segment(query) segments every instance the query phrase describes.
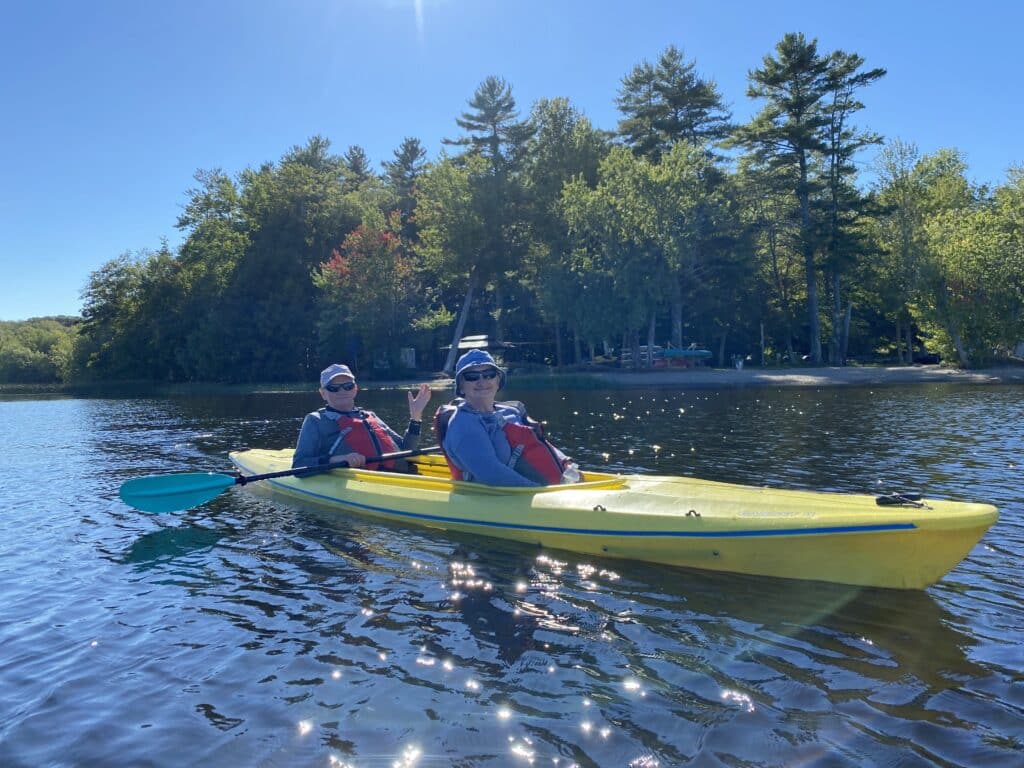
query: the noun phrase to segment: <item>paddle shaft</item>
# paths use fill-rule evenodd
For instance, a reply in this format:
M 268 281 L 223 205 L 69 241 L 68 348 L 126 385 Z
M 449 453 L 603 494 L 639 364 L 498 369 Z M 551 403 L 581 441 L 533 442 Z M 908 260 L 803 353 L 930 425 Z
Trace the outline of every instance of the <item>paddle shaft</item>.
M 348 468 L 348 462 L 337 462 L 337 463 L 288 469 L 274 472 L 248 476 L 238 475 L 235 480 L 235 484 L 242 485 L 252 482 L 286 476 L 312 474 L 342 468 Z M 435 445 L 413 450 L 395 452 L 372 457 L 366 457 L 365 464 L 376 463 L 426 454 L 435 453 L 441 450 L 440 446 Z
M 247 476 L 197 472 L 166 475 L 154 475 L 128 480 L 121 485 L 119 496 L 127 504 L 143 511 L 158 513 L 173 512 L 197 506 L 211 500 L 228 488 L 256 481 L 293 475 L 298 476 L 315 474 L 335 469 L 349 467 L 345 461 L 338 463 L 295 468 L 263 474 Z M 366 458 L 366 463 L 371 464 L 424 454 L 438 452 L 440 446 L 431 446 L 425 448 L 395 452 Z

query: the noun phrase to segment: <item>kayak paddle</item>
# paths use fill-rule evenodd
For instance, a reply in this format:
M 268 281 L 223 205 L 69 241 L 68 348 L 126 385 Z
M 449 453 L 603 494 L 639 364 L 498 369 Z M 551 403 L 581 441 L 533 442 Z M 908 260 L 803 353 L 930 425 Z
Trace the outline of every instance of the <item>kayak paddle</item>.
M 202 504 L 214 498 L 229 487 L 267 479 L 287 476 L 312 474 L 348 466 L 345 461 L 321 466 L 302 467 L 249 476 L 199 472 L 153 475 L 128 480 L 121 485 L 119 495 L 126 504 L 140 510 L 153 513 L 165 513 L 185 510 Z M 421 455 L 440 451 L 440 446 L 431 446 L 425 448 L 389 453 L 366 458 L 366 464 Z

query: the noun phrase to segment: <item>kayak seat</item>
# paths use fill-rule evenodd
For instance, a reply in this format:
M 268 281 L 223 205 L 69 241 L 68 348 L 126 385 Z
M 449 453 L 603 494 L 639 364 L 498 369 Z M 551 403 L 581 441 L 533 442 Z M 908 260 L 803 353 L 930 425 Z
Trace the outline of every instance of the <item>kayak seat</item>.
M 422 455 L 420 456 L 410 457 L 407 461 L 412 474 L 428 477 L 447 479 L 451 480 L 451 475 L 450 470 L 443 456 L 439 455 Z

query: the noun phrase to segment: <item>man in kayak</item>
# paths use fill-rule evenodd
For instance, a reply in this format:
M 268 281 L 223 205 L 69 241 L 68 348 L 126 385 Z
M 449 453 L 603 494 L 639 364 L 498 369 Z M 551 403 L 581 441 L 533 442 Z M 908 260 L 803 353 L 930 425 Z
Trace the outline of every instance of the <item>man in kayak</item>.
M 420 438 L 422 415 L 431 395 L 428 384 L 420 384 L 416 393 L 407 393 L 410 415 L 410 420 L 404 435 L 400 436 L 374 413 L 356 407 L 354 401 L 359 391 L 357 382 L 349 367 L 341 364 L 333 364 L 321 371 L 319 392 L 327 406 L 307 415 L 302 424 L 292 462 L 293 468 L 345 462 L 350 467 L 393 470 L 400 468 L 397 461 L 377 462 L 366 465 L 366 457 L 416 448 Z
M 565 454 L 545 439 L 541 425 L 527 416 L 525 406 L 519 402 L 495 402 L 497 392 L 505 385 L 505 374 L 487 351 L 471 350 L 458 359 L 455 370 L 455 400 L 439 409 L 435 418 L 435 428 L 454 479 L 499 486 L 538 486 L 580 481 L 579 469 Z

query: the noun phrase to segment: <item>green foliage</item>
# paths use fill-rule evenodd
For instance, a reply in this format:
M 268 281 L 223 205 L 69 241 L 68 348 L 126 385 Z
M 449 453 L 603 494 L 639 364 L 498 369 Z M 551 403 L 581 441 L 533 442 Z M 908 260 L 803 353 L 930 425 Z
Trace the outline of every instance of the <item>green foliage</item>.
M 198 380 L 218 378 L 222 375 L 223 350 L 221 329 L 218 323 L 223 301 L 238 267 L 250 245 L 249 224 L 243 212 L 243 190 L 220 170 L 197 172 L 196 177 L 199 186 L 188 191 L 190 199 L 183 216 L 178 218 L 178 226 L 187 236 L 179 251 L 184 298 L 180 313 L 182 338 L 178 342 L 176 358 L 180 366 L 180 377 L 185 380 Z
M 1024 205 L 1020 171 L 1011 171 L 1007 182 L 988 196 L 973 188 L 966 178 L 966 165 L 957 151 L 943 150 L 920 158 L 913 145 L 895 141 L 883 151 L 878 198 L 883 209 L 872 224 L 886 258 L 880 271 L 885 279 L 877 294 L 890 300 L 889 308 L 903 306 L 945 360 L 967 367 L 1005 359 L 1024 335 L 1024 249 L 1021 236 Z M 885 280 L 894 287 L 886 292 Z
M 397 367 L 398 351 L 410 328 L 419 302 L 420 292 L 410 251 L 400 234 L 401 220 L 396 211 L 386 221 L 381 215 L 365 222 L 348 235 L 341 246 L 317 272 L 313 280 L 321 292 L 320 338 L 327 342 L 322 350 L 324 359 L 345 359 L 368 370 L 383 356 L 388 362 L 388 367 Z M 358 358 L 353 360 L 350 353 L 338 342 L 355 335 L 362 341 Z
M 934 324 L 934 334 L 939 348 L 947 358 L 959 360 L 963 366 L 990 364 L 997 359 L 1005 359 L 1018 341 L 1024 337 L 1022 278 L 1020 254 L 1015 254 L 999 219 L 999 211 L 987 204 L 971 211 L 945 211 L 937 214 L 928 222 L 927 235 L 931 258 L 923 272 L 921 308 L 926 318 Z
M 737 196 L 743 248 L 749 253 L 752 275 L 747 278 L 755 287 L 759 319 L 765 324 L 767 334 L 776 348 L 793 355 L 796 330 L 799 326 L 798 311 L 805 297 L 805 284 L 801 279 L 803 264 L 801 249 L 798 201 L 792 192 L 794 181 L 793 168 L 768 168 L 759 164 L 743 161 L 733 181 L 734 192 Z
M 72 347 L 79 322 L 77 318 L 59 317 L 49 317 L 13 322 L 0 322 L 0 383 L 39 384 L 62 383 L 68 378 Z
M 84 293 L 83 325 L 74 356 L 74 376 L 79 379 L 114 379 L 251 381 L 300 380 L 319 367 L 315 332 L 318 294 L 311 276 L 375 200 L 392 199 L 367 177 L 356 191 L 344 192 L 344 174 L 353 172 L 341 158 L 330 154 L 328 141 L 316 136 L 305 145 L 293 147 L 278 164 L 242 171 L 236 183 L 219 171 L 200 172 L 178 226 L 188 234 L 176 257 L 165 247 L 156 253 L 124 254 L 93 273 Z
M 471 154 L 481 154 L 489 160 L 495 172 L 514 158 L 517 150 L 529 137 L 529 128 L 527 124 L 517 121 L 519 114 L 510 84 L 500 77 L 488 76 L 477 88 L 468 104 L 473 111 L 464 111 L 455 123 L 466 132 L 466 136 L 453 140 L 445 140 L 445 143 L 469 148 Z
M 343 183 L 342 188 L 344 192 L 354 192 L 373 175 L 369 158 L 364 149 L 356 144 L 348 148 L 342 157 L 343 171 Z
M 681 324 L 684 306 L 691 308 L 691 317 L 704 313 L 712 322 L 722 312 L 715 302 L 736 282 L 732 264 L 739 255 L 734 248 L 738 223 L 727 201 L 722 175 L 708 152 L 681 141 L 656 164 L 623 148 L 614 148 L 600 166 L 598 185 L 592 189 L 580 179 L 566 186 L 563 198 L 565 218 L 572 236 L 575 283 L 564 293 L 576 295 L 581 327 L 604 336 L 642 328 L 653 313 L 669 305 Z M 672 330 L 676 343 L 681 343 L 681 326 Z
M 440 277 L 447 274 L 447 281 L 457 280 L 461 282 L 476 263 L 483 259 L 487 243 L 487 234 L 481 195 L 488 167 L 487 160 L 478 156 L 471 156 L 458 163 L 448 158 L 444 158 L 424 174 L 416 190 L 417 211 L 416 218 L 419 228 L 418 251 L 427 269 Z
M 79 380 L 124 379 L 174 380 L 176 371 L 175 346 L 180 336 L 180 308 L 182 304 L 181 266 L 165 245 L 159 251 L 122 254 L 92 273 L 84 294 L 83 321 L 76 341 L 72 363 L 72 379 Z
M 276 168 L 267 166 L 242 175 L 245 191 L 243 208 L 249 221 L 249 244 L 223 295 L 216 320 L 225 341 L 220 378 L 230 381 L 277 380 L 302 380 L 318 367 L 315 336 L 317 293 L 312 280 L 313 271 L 329 257 L 334 247 L 358 222 L 358 208 L 339 183 L 343 166 L 340 159 L 328 153 L 328 142 L 314 138 L 307 146 L 294 148 Z
M 562 208 L 562 194 L 567 185 L 578 179 L 587 190 L 597 185 L 600 163 L 609 151 L 608 136 L 592 127 L 591 123 L 565 99 L 542 99 L 535 104 L 530 119 L 532 136 L 526 148 L 522 182 L 528 245 L 521 278 L 530 285 L 533 298 L 542 317 L 557 328 L 568 321 L 581 333 L 589 324 L 581 309 L 578 276 L 585 267 L 576 263 Z
M 177 224 L 185 239 L 179 248 L 127 252 L 103 265 L 87 281 L 81 325 L 0 326 L 0 380 L 133 380 L 242 382 L 308 380 L 329 360 L 345 359 L 371 375 L 375 356 L 396 362 L 399 347 L 415 346 L 426 361 L 454 335 L 488 332 L 519 343 L 537 359 L 579 360 L 584 346 L 607 341 L 638 345 L 641 332 L 656 342 L 716 344 L 722 354 L 751 353 L 763 337 L 768 348 L 821 358 L 820 326 L 831 333 L 833 358 L 892 347 L 896 333 L 917 334 L 948 357 L 968 366 L 1002 358 L 1024 334 L 1024 171 L 1015 168 L 993 192 L 971 187 L 962 158 L 949 149 L 921 158 L 912 145 L 894 141 L 880 152 L 878 188 L 865 195 L 856 177 L 862 152 L 881 138 L 855 125 L 862 89 L 884 75 L 853 52 L 819 53 L 816 41 L 788 33 L 750 75 L 748 93 L 762 107 L 750 124 L 734 127 L 717 86 L 673 45 L 624 76 L 616 101 L 622 115 L 617 136 L 597 128 L 565 98 L 539 99 L 522 121 L 509 83 L 493 75 L 480 83 L 456 124 L 463 133 L 432 163 L 418 139 L 406 138 L 377 175 L 365 151 L 355 144 L 339 156 L 317 135 L 280 157 L 230 177 L 220 170 L 199 171 Z M 723 144 L 743 152 L 727 160 L 718 151 Z M 850 338 L 845 336 L 845 312 L 852 308 Z M 818 294 L 831 298 L 831 308 L 819 309 Z
M 411 328 L 417 331 L 433 331 L 446 328 L 451 325 L 455 318 L 455 314 L 442 305 L 436 308 L 432 308 L 412 321 Z
M 727 137 L 730 129 L 728 113 L 715 83 L 697 75 L 695 61 L 685 62 L 682 51 L 671 45 L 661 55 L 656 65 L 644 62 L 638 65 L 623 79 L 616 103 L 624 116 L 619 125 L 619 133 L 635 153 L 656 161 L 678 141 L 702 148 Z
M 445 143 L 468 148 L 458 161 L 463 162 L 479 156 L 487 160 L 487 173 L 472 173 L 474 208 L 482 223 L 484 239 L 474 261 L 467 285 L 466 298 L 472 297 L 477 282 L 485 288 L 479 295 L 489 301 L 488 314 L 494 323 L 494 336 L 500 340 L 504 334 L 509 277 L 520 269 L 528 244 L 523 236 L 523 203 L 521 170 L 524 161 L 525 147 L 533 132 L 532 124 L 518 120 L 519 113 L 509 84 L 501 78 L 490 76 L 481 83 L 468 103 L 472 111 L 464 112 L 455 122 L 467 135 Z M 467 300 L 453 335 L 458 335 L 470 308 Z
M 418 182 L 426 169 L 426 151 L 418 139 L 406 137 L 400 147 L 394 151 L 394 160 L 382 162 L 387 183 L 395 196 L 397 208 L 401 218 L 403 236 L 410 240 L 415 240 L 418 235 L 418 228 L 414 216 L 416 206 L 415 193 Z
M 820 251 L 824 251 L 833 279 L 833 344 L 839 346 L 840 275 L 851 268 L 861 247 L 857 222 L 859 197 L 853 182 L 853 157 L 861 149 L 880 140 L 879 136 L 857 130 L 848 123 L 851 116 L 863 107 L 856 93 L 885 74 L 884 69 L 862 70 L 863 58 L 840 50 L 828 55 L 819 54 L 816 40 L 807 40 L 802 33 L 787 33 L 777 45 L 774 56 L 765 56 L 761 67 L 750 72 L 747 96 L 764 101 L 763 109 L 748 124 L 737 129 L 730 143 L 749 149 L 753 161 L 770 173 L 779 171 L 791 179 L 791 189 L 799 205 L 799 242 L 805 278 L 809 345 L 814 363 L 822 361 L 818 299 Z M 842 357 L 835 348 L 832 357 Z

